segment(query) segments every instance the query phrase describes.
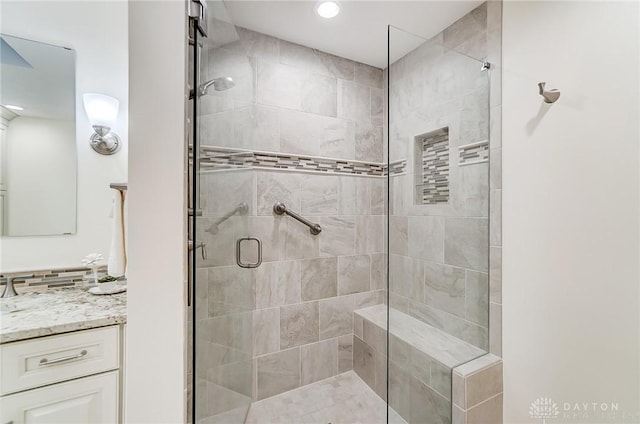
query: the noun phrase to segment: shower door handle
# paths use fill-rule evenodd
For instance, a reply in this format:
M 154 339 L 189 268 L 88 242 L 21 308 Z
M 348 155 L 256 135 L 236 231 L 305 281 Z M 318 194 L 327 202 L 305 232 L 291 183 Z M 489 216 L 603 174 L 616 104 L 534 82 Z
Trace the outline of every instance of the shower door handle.
M 260 239 L 255 237 L 245 237 L 239 238 L 236 242 L 236 264 L 242 268 L 256 268 L 260 266 L 262 262 L 262 244 Z M 241 255 L 241 246 L 243 241 L 253 241 L 257 242 L 257 261 L 254 263 L 248 263 L 242 262 Z

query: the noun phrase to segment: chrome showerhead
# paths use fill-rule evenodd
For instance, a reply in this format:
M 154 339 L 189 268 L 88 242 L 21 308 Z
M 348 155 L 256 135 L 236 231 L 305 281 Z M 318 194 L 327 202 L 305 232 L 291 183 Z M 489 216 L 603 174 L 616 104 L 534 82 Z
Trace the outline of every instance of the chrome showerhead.
M 222 77 L 216 78 L 207 82 L 203 84 L 199 87 L 199 95 L 206 95 L 208 91 L 211 86 L 217 91 L 224 91 L 234 87 L 235 83 L 232 78 L 227 76 L 228 77 Z

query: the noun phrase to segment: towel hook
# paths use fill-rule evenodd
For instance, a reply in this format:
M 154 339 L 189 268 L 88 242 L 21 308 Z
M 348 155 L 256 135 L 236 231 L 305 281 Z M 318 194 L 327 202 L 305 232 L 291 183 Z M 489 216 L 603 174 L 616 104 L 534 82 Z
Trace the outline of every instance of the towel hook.
M 555 89 L 545 90 L 546 82 L 541 82 L 537 84 L 539 88 L 539 93 L 544 99 L 545 103 L 550 103 L 548 104 L 554 103 L 557 101 L 561 94 L 559 90 Z

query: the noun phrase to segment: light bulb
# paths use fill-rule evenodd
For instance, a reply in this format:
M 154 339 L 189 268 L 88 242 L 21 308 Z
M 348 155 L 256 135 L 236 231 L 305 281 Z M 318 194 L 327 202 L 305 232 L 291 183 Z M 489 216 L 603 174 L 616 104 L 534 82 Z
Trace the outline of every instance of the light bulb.
M 332 1 L 319 1 L 316 6 L 316 13 L 320 16 L 327 19 L 332 18 L 338 15 L 340 11 L 340 6 L 336 2 Z

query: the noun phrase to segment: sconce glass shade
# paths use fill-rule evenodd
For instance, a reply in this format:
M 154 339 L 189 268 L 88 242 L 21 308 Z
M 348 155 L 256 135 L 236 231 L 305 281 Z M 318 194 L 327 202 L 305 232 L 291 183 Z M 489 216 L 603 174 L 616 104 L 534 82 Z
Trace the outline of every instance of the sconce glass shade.
M 83 94 L 83 99 L 85 110 L 92 126 L 101 126 L 111 128 L 113 125 L 117 117 L 119 108 L 119 101 L 112 97 L 100 94 L 92 93 Z
M 97 152 L 104 155 L 110 155 L 115 153 L 120 149 L 121 145 L 119 137 L 114 133 L 110 131 L 118 115 L 119 101 L 112 97 L 95 93 L 85 93 L 83 96 L 84 107 L 90 122 L 95 132 L 90 139 L 90 143 L 93 149 Z

